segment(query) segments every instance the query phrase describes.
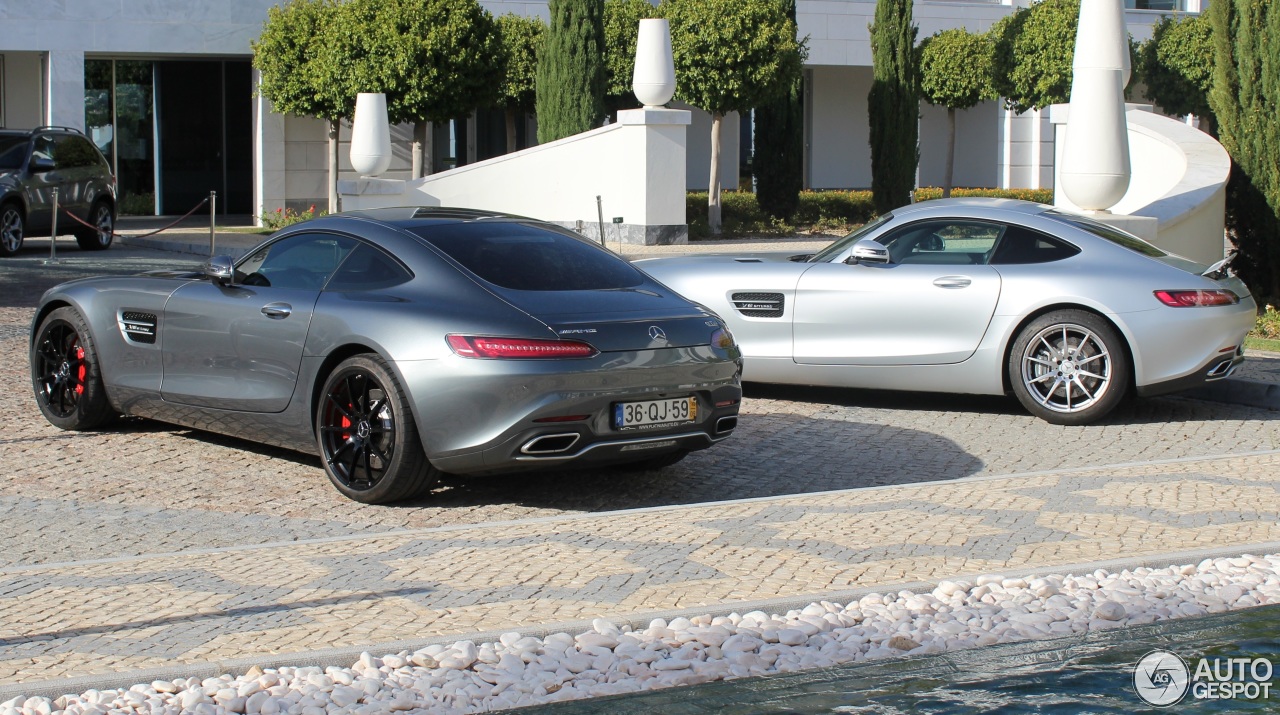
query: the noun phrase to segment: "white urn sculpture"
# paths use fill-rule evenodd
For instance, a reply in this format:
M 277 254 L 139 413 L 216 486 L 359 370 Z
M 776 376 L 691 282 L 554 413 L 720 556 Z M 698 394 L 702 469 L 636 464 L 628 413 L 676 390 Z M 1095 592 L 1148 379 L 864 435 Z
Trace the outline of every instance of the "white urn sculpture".
M 1075 206 L 1088 211 L 1104 211 L 1115 205 L 1127 193 L 1131 175 L 1130 158 L 1123 91 L 1130 74 L 1129 53 L 1122 0 L 1082 0 L 1073 65 L 1073 77 L 1063 152 L 1063 164 L 1059 176 L 1064 194 Z
M 633 75 L 633 91 L 643 106 L 654 108 L 661 107 L 671 100 L 676 90 L 676 80 L 668 21 L 664 19 L 640 19 Z
M 392 157 L 390 134 L 386 100 L 386 95 L 382 93 L 358 93 L 353 121 L 350 154 L 352 168 L 361 176 L 376 176 L 386 171 L 390 164 Z

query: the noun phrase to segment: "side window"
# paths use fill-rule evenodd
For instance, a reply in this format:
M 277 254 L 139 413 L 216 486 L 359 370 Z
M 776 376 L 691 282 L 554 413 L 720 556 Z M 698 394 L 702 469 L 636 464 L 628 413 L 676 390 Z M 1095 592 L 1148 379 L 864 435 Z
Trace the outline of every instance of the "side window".
M 40 158 L 50 161 L 54 161 L 55 149 L 55 140 L 53 136 L 49 135 L 39 135 L 34 140 L 32 152 L 32 158 Z
M 381 250 L 360 242 L 325 286 L 326 291 L 355 291 L 384 289 L 406 282 L 412 278 L 412 274 L 392 257 Z
M 99 153 L 85 138 L 71 135 L 56 136 L 53 154 L 56 169 L 66 169 L 98 166 Z
M 356 239 L 331 234 L 303 233 L 293 235 L 267 245 L 245 259 L 237 267 L 236 281 L 245 285 L 308 290 L 320 290 L 357 243 Z
M 932 265 L 978 265 L 986 263 L 988 254 L 998 241 L 1005 227 L 999 224 L 976 221 L 953 220 L 920 221 L 901 228 L 881 238 L 880 242 L 888 248 L 892 263 Z
M 995 265 L 1030 264 L 1043 263 L 1065 259 L 1079 253 L 1079 249 L 1059 239 L 1023 227 L 1010 225 L 1006 231 L 990 262 Z

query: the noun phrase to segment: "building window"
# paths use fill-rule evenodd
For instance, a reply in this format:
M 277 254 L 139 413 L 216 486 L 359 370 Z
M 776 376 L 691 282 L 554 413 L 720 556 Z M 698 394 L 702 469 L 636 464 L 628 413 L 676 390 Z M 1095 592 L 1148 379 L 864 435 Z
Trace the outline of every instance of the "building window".
M 1125 0 L 1125 9 L 1132 9 L 1143 10 L 1164 11 L 1169 12 L 1183 10 L 1182 4 L 1182 0 Z
M 150 215 L 155 213 L 155 199 L 153 63 L 149 61 L 86 59 L 85 64 L 85 124 L 88 135 L 108 160 L 117 179 L 119 190 L 119 214 Z

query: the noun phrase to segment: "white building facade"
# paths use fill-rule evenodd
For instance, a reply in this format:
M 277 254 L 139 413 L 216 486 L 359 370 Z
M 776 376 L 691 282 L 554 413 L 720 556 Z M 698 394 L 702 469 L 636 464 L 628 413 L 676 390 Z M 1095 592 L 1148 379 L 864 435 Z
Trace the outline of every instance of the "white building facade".
M 265 100 L 254 97 L 250 42 L 259 34 L 273 0 L 0 0 L 0 127 L 69 126 L 82 129 L 95 141 L 115 168 L 129 213 L 182 214 L 211 191 L 218 192 L 220 212 L 257 215 L 285 207 L 325 205 L 327 133 L 323 121 L 277 115 Z M 876 10 L 874 0 L 798 0 L 799 35 L 808 37 L 809 57 L 805 70 L 805 183 L 813 189 L 865 188 L 871 186 L 867 99 L 872 77 L 868 27 Z M 959 113 L 955 185 L 1044 189 L 1052 186 L 1053 141 L 1047 112 L 1015 115 L 994 101 Z M 465 164 L 505 153 L 505 134 L 500 113 L 480 111 L 436 127 L 432 151 L 437 170 Z M 971 2 L 916 0 L 913 11 L 922 38 L 951 26 L 981 32 L 1027 1 Z M 921 103 L 920 185 L 940 185 L 945 161 L 946 111 Z M 1201 0 L 1126 0 L 1128 29 L 1139 41 L 1149 38 L 1151 25 L 1169 11 L 1199 12 Z M 691 190 L 707 187 L 710 119 L 697 111 L 689 135 L 686 183 Z M 725 188 L 736 187 L 741 149 L 749 150 L 749 137 L 731 117 L 722 136 L 721 174 Z M 481 0 L 492 13 L 548 16 L 545 1 Z M 409 131 L 396 128 L 393 139 L 396 156 L 388 177 L 407 178 Z M 520 147 L 535 143 L 536 127 L 532 118 L 519 128 Z M 344 178 L 355 178 L 342 151 Z

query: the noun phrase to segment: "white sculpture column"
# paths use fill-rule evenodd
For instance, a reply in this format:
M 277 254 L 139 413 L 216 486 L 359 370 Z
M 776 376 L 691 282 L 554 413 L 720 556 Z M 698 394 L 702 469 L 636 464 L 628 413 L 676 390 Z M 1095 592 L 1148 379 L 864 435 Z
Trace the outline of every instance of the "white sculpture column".
M 388 196 L 402 196 L 406 190 L 406 182 L 402 180 L 381 179 L 376 177 L 387 170 L 393 157 L 385 93 L 359 93 L 353 118 L 350 157 L 353 170 L 362 177 L 355 180 L 342 180 L 338 182 L 338 191 L 344 211 L 370 207 L 365 197 Z M 399 199 L 381 205 L 404 205 L 406 201 Z
M 668 21 L 664 19 L 640 19 L 639 24 L 633 78 L 633 92 L 644 108 L 618 111 L 618 122 L 632 132 L 641 129 L 643 138 L 636 143 L 643 148 L 642 168 L 645 176 L 643 184 L 643 216 L 630 218 L 625 222 L 633 226 L 622 235 L 623 242 L 650 245 L 688 243 L 688 234 L 685 213 L 685 158 L 687 128 L 693 118 L 688 110 L 667 109 L 664 105 L 672 99 L 677 87 Z
M 392 157 L 389 125 L 387 112 L 386 97 L 385 93 L 358 93 L 353 121 L 350 154 L 351 166 L 361 177 L 374 177 L 386 171 L 390 164 Z
M 1073 65 L 1073 79 L 1059 180 L 1066 197 L 1077 207 L 1086 211 L 1103 212 L 1115 205 L 1127 192 L 1131 173 L 1123 91 L 1130 74 L 1128 43 L 1121 0 L 1082 0 Z

